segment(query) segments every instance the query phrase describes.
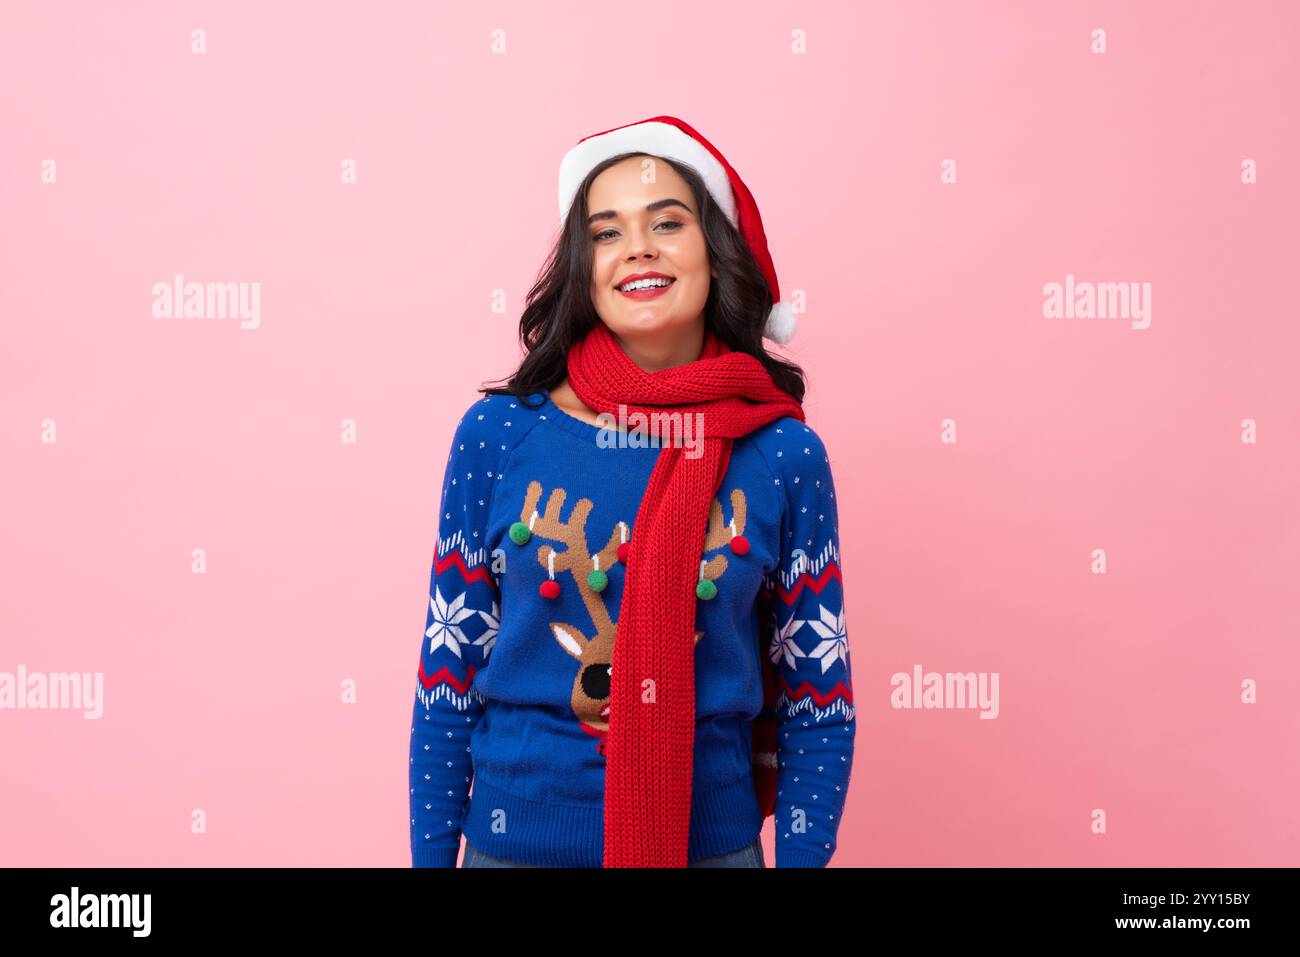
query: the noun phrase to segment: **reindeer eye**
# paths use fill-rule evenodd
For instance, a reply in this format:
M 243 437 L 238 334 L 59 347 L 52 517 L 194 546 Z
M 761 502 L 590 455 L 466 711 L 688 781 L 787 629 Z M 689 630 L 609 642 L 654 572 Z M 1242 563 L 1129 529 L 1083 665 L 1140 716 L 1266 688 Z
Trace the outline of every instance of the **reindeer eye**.
M 592 700 L 604 700 L 610 696 L 612 664 L 593 664 L 582 670 L 581 685 L 583 693 Z

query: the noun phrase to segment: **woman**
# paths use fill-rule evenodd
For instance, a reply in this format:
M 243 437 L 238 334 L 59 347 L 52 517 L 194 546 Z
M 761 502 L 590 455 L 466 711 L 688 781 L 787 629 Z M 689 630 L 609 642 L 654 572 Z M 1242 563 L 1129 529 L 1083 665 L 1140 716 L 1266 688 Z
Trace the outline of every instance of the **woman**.
M 833 854 L 851 768 L 855 726 L 840 570 L 837 507 L 828 454 L 804 419 L 802 370 L 766 352 L 762 337 L 787 342 L 792 332 L 753 198 L 722 155 L 682 120 L 657 117 L 582 139 L 561 164 L 560 203 L 563 233 L 520 319 L 527 356 L 504 388 L 486 389 L 459 421 L 446 469 L 412 728 L 410 774 L 412 860 L 416 867 L 454 867 L 462 833 L 467 842 L 464 866 L 765 866 L 759 834 L 766 815 L 776 814 L 776 867 L 823 867 Z

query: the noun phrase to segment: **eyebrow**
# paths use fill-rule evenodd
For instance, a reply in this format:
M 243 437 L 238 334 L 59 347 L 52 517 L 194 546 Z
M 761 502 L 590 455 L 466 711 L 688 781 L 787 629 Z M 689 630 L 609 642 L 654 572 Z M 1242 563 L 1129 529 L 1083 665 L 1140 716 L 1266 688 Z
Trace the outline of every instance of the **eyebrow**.
M 675 198 L 668 198 L 648 204 L 644 209 L 648 212 L 654 212 L 660 209 L 672 206 L 678 206 L 690 213 L 690 209 L 686 204 Z M 587 224 L 590 225 L 600 220 L 617 218 L 617 213 L 611 209 L 592 214 L 588 217 Z

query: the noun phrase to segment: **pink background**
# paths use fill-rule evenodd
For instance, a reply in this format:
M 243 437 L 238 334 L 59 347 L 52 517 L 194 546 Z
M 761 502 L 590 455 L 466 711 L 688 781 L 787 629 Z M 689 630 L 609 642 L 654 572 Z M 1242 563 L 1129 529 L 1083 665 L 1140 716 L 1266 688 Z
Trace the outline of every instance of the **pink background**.
M 409 865 L 408 736 L 442 471 L 453 427 L 481 384 L 514 368 L 517 315 L 557 228 L 556 173 L 561 154 L 581 136 L 664 112 L 685 118 L 728 155 L 759 200 L 784 291 L 805 290 L 809 309 L 788 351 L 810 374 L 809 417 L 830 448 L 837 481 L 859 729 L 852 787 L 833 865 L 1300 865 L 1300 678 L 1297 674 L 1300 450 L 1295 281 L 1300 16 L 1292 3 L 1148 3 L 496 4 L 8 3 L 0 32 L 3 530 L 0 670 L 104 672 L 104 718 L 90 722 L 74 711 L 0 711 L 0 864 L 16 865 Z M 1082 280 L 1151 282 L 1153 323 L 1044 319 L 1042 286 L 1070 273 Z M 891 708 L 890 675 L 924 669 L 1000 673 L 1000 716 Z M 178 273 L 198 282 L 261 282 L 262 325 L 152 317 L 152 285 Z M 191 549 L 207 549 L 208 574 L 191 574 Z M 1240 442 L 1242 418 L 1258 422 L 1258 445 Z M 190 53 L 191 29 L 206 29 L 208 53 Z M 1108 53 L 1090 53 L 1092 29 L 1106 29 Z M 1106 549 L 1108 574 L 1091 573 L 1092 549 Z M 358 444 L 340 442 L 342 420 L 357 421 Z M 57 161 L 57 185 L 40 182 L 42 160 Z M 957 421 L 957 445 L 939 442 L 945 418 Z M 1241 183 L 1242 160 L 1258 163 L 1258 184 Z M 791 53 L 791 31 L 807 31 L 807 54 Z M 57 445 L 39 441 L 44 419 L 57 422 Z M 957 162 L 956 185 L 939 181 L 944 159 Z M 1258 704 L 1241 703 L 1246 678 L 1258 682 Z M 340 182 L 344 160 L 357 161 L 358 183 Z M 207 833 L 190 833 L 194 808 L 207 813 Z M 1107 812 L 1107 834 L 1090 832 L 1095 808 Z M 339 701 L 346 679 L 357 682 L 357 704 Z M 506 53 L 491 53 L 492 30 L 505 30 Z

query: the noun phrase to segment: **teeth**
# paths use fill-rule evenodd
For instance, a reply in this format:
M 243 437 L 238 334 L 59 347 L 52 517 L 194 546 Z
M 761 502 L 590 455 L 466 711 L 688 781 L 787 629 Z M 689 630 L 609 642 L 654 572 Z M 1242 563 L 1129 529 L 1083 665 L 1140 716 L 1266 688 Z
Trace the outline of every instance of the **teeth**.
M 637 280 L 618 287 L 621 291 L 634 291 L 639 289 L 666 286 L 670 284 L 672 280 L 664 279 L 652 279 Z

